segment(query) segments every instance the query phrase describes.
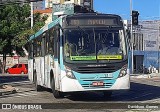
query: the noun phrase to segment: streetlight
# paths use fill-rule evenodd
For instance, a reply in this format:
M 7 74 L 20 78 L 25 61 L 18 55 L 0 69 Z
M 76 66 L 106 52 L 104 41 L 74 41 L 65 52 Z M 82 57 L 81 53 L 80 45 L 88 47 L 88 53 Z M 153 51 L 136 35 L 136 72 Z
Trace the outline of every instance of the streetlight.
M 31 0 L 31 30 L 33 26 L 33 2 Z
M 35 2 L 42 1 L 44 0 L 28 0 L 31 4 L 31 30 L 33 26 L 33 3 Z

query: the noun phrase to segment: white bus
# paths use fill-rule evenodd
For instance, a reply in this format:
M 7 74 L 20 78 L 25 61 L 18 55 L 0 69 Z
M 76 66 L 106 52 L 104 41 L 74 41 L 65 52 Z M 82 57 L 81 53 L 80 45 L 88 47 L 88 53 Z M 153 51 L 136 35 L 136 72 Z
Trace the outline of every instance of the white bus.
M 55 98 L 63 97 L 63 92 L 93 91 L 102 91 L 104 94 L 104 96 L 110 96 L 113 90 L 126 90 L 130 88 L 129 68 L 128 49 L 128 45 L 127 41 L 128 37 L 126 32 L 124 26 L 123 22 L 120 16 L 111 14 L 86 13 L 84 14 L 77 14 L 60 16 L 59 18 L 49 24 L 45 26 L 32 36 L 30 37 L 29 44 L 29 50 L 28 71 L 29 79 L 34 82 L 38 92 L 42 86 L 47 88 L 51 88 L 53 92 Z M 105 49 L 102 48 L 105 47 Z

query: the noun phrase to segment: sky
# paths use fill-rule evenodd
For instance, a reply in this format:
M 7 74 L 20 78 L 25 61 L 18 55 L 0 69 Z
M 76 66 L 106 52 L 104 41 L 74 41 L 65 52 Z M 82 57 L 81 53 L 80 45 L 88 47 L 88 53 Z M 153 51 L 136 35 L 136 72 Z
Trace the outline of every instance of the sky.
M 130 19 L 130 0 L 94 0 L 94 10 L 95 10 L 102 13 L 107 13 L 116 14 L 120 15 L 123 19 Z M 160 20 L 160 0 L 132 0 L 132 10 L 136 10 L 139 11 L 139 20 Z

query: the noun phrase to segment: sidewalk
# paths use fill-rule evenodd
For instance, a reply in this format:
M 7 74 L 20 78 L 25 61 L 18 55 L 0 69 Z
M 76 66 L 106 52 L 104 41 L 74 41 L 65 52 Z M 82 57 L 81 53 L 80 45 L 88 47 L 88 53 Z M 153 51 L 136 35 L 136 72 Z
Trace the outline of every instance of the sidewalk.
M 149 74 L 130 74 L 131 77 L 136 78 L 160 78 L 160 73 L 153 73 Z

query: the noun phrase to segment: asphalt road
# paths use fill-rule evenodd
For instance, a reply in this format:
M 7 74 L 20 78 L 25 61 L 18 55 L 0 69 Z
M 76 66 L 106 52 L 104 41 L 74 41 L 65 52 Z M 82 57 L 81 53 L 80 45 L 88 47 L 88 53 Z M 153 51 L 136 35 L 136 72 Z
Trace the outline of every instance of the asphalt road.
M 42 103 L 50 103 L 46 106 L 46 104 L 41 106 L 49 108 L 51 108 L 56 112 L 60 110 L 63 111 L 73 111 L 77 112 L 82 111 L 91 111 L 104 112 L 102 111 L 109 112 L 118 112 L 116 111 L 123 112 L 134 112 L 136 111 L 141 112 L 145 112 L 145 111 L 149 112 L 151 111 L 156 112 L 160 112 L 160 110 L 155 109 L 155 108 L 146 109 L 140 110 L 138 108 L 135 110 L 131 107 L 132 106 L 139 105 L 146 103 L 151 105 L 155 103 L 154 107 L 156 107 L 158 103 L 158 108 L 160 109 L 160 78 L 154 78 L 150 79 L 146 78 L 131 78 L 131 89 L 128 91 L 114 91 L 112 97 L 110 98 L 104 98 L 103 94 L 100 92 L 82 92 L 71 94 L 66 94 L 65 98 L 61 99 L 55 99 L 52 94 L 51 90 L 49 89 L 44 88 L 44 91 L 38 92 L 37 93 L 34 89 L 34 85 L 29 82 L 26 76 L 24 77 L 19 77 L 19 81 L 17 76 L 16 82 L 9 82 L 8 80 L 7 84 L 9 84 L 18 89 L 18 93 L 1 96 L 0 97 L 0 103 L 18 103 L 22 104 L 27 103 L 33 103 L 37 104 Z M 123 105 L 129 105 L 130 107 L 125 108 L 123 109 L 122 110 L 119 104 L 120 103 Z M 106 108 L 112 108 L 112 106 L 119 109 L 107 109 L 106 111 Z M 130 106 L 130 103 L 134 103 L 136 104 Z M 57 103 L 61 104 L 59 108 L 57 104 Z M 17 110 L 12 110 L 12 112 L 17 112 Z M 44 109 L 46 110 L 44 111 L 52 111 L 50 110 Z M 58 110 L 54 108 L 57 106 Z M 4 82 L 4 80 L 5 79 L 1 78 L 0 81 L 3 79 Z M 7 111 L 11 111 L 9 110 L 4 110 Z M 34 110 L 35 112 L 38 110 Z

